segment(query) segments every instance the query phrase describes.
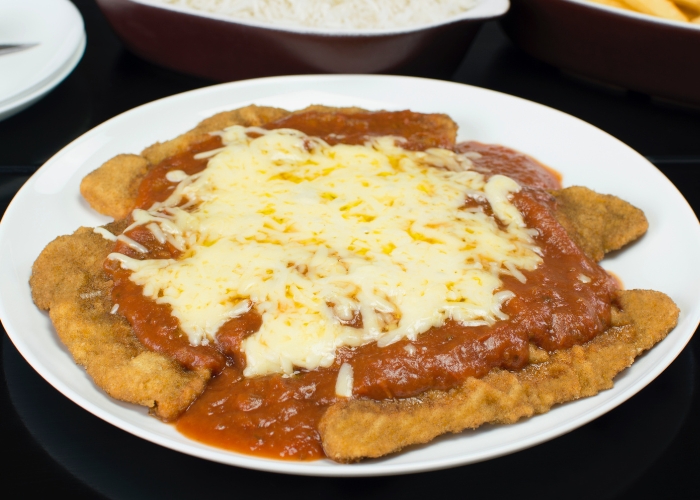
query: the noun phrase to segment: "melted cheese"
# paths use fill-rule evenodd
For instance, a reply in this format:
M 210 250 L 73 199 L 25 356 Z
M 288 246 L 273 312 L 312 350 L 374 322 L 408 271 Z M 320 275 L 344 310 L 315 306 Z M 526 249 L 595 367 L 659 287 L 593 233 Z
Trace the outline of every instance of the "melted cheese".
M 352 393 L 354 382 L 354 374 L 352 366 L 347 363 L 343 363 L 340 368 L 337 377 L 335 391 L 337 396 L 346 397 L 352 397 Z
M 506 317 L 500 306 L 514 294 L 502 289 L 501 274 L 509 274 L 524 281 L 522 270 L 533 270 L 542 261 L 530 230 L 509 198 L 521 188 L 513 179 L 498 175 L 487 179 L 471 169 L 469 157 L 438 149 L 415 153 L 400 147 L 401 141 L 391 137 L 378 138 L 363 146 L 331 145 L 297 131 L 250 129 L 234 126 L 221 133 L 225 147 L 209 159 L 207 169 L 192 176 L 172 175 L 179 182 L 169 199 L 146 210 L 134 210 L 134 226 L 143 225 L 185 252 L 178 260 L 135 260 L 121 254 L 110 254 L 132 272 L 131 279 L 144 287 L 144 294 L 157 302 L 168 304 L 193 345 L 215 342 L 219 326 L 254 307 L 263 317 L 262 328 L 242 343 L 247 362 L 246 377 L 331 366 L 338 348 L 376 342 L 381 346 L 403 339 L 414 340 L 422 333 L 451 319 L 468 326 L 489 325 Z M 465 208 L 468 196 L 488 202 L 498 222 L 478 208 Z M 346 324 L 359 314 L 364 327 L 354 328 Z
M 109 240 L 110 241 L 117 241 L 117 236 L 116 236 L 106 229 L 102 227 L 97 227 L 93 229 L 93 232 L 100 235 L 105 239 Z

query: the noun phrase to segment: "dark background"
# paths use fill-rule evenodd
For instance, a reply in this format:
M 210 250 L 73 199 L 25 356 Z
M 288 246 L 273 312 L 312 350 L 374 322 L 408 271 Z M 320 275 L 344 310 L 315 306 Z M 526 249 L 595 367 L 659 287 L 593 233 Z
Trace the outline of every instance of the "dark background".
M 558 499 L 599 498 L 700 498 L 700 482 L 696 479 L 700 466 L 700 399 L 696 385 L 700 340 L 694 338 L 674 363 L 654 382 L 629 401 L 590 424 L 550 442 L 502 458 L 442 471 L 393 477 L 345 479 L 296 477 L 239 469 L 183 455 L 142 440 L 109 425 L 78 407 L 47 384 L 21 357 L 2 330 L 2 381 L 0 385 L 1 451 L 4 458 L 0 486 L 3 496 L 30 498 L 68 493 L 75 499 L 189 498 L 255 496 L 261 498 L 439 498 L 443 496 Z M 485 25 L 452 80 L 500 91 L 544 104 L 584 119 L 620 139 L 653 161 L 682 192 L 697 213 L 700 163 L 700 110 L 666 105 L 648 96 L 588 83 L 527 56 L 509 41 L 495 21 Z M 152 100 L 215 83 L 161 69 L 130 54 L 113 34 L 92 0 L 74 0 L 85 20 L 88 44 L 85 54 L 75 71 L 47 97 L 28 109 L 0 123 L 0 214 L 31 172 L 69 142 L 100 123 L 124 111 Z

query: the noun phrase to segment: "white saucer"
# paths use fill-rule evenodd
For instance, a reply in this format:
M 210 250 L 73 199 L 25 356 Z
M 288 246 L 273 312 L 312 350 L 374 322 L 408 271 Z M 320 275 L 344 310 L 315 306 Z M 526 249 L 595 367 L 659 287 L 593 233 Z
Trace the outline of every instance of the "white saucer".
M 8 117 L 31 105 L 45 95 L 63 80 L 74 68 L 82 57 L 86 42 L 82 17 L 75 6 L 67 0 L 0 0 L 0 44 L 39 44 L 28 49 L 0 56 L 0 120 Z

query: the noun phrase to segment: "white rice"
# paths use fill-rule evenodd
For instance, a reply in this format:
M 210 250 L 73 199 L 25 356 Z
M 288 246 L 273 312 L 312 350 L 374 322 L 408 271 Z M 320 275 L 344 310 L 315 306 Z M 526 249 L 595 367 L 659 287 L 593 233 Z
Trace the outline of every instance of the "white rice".
M 304 27 L 345 30 L 364 29 L 387 29 L 404 28 L 435 23 L 460 15 L 476 5 L 479 0 L 157 0 L 163 3 L 232 17 L 237 19 L 262 22 L 283 26 Z

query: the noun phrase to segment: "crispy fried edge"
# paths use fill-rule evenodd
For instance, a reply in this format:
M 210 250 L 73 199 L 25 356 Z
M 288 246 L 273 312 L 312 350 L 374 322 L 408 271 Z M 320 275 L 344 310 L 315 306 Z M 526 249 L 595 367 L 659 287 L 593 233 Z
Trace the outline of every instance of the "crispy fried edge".
M 322 418 L 319 427 L 324 450 L 328 457 L 339 462 L 354 462 L 363 458 L 378 457 L 397 452 L 410 445 L 426 443 L 442 434 L 476 428 L 487 423 L 514 423 L 520 419 L 548 411 L 554 405 L 594 395 L 613 386 L 613 377 L 632 364 L 636 357 L 664 338 L 676 326 L 679 310 L 671 299 L 659 291 L 632 290 L 619 292 L 613 312 L 613 326 L 586 344 L 555 352 L 546 361 L 529 365 L 518 373 L 494 369 L 482 379 L 468 378 L 462 386 L 450 391 L 429 391 L 419 397 L 400 400 L 375 401 L 371 400 L 348 400 L 331 406 Z
M 635 290 L 620 292 L 613 308 L 613 327 L 583 346 L 576 346 L 551 354 L 531 346 L 531 363 L 518 373 L 495 369 L 482 379 L 468 378 L 462 386 L 449 391 L 429 391 L 419 397 L 388 401 L 347 400 L 330 407 L 322 419 L 319 428 L 325 452 L 329 458 L 341 462 L 353 462 L 365 458 L 375 458 L 399 451 L 406 446 L 425 443 L 442 434 L 476 428 L 487 423 L 512 423 L 520 419 L 548 411 L 553 405 L 593 395 L 612 386 L 615 375 L 632 364 L 635 357 L 664 338 L 677 322 L 678 309 L 669 297 L 660 292 Z M 637 239 L 646 231 L 648 224 L 642 211 L 623 200 L 611 195 L 602 195 L 584 187 L 576 186 L 549 192 L 555 199 L 555 217 L 589 258 L 600 261 L 606 252 L 618 249 Z
M 145 158 L 135 155 L 121 154 L 105 162 L 101 167 L 90 173 L 81 181 L 80 188 L 81 195 L 97 212 L 112 217 L 116 220 L 127 218 L 136 200 L 140 183 L 148 171 L 150 164 Z
M 586 255 L 596 261 L 600 261 L 606 253 L 619 249 L 628 243 L 641 237 L 648 230 L 648 223 L 642 211 L 625 201 L 611 195 L 597 193 L 587 188 L 579 186 L 573 186 L 568 188 L 551 192 L 557 201 L 556 218 Z
M 34 263 L 30 280 L 33 300 L 41 309 L 48 310 L 50 318 L 61 341 L 68 349 L 77 364 L 83 366 L 96 384 L 116 399 L 145 406 L 156 416 L 164 420 L 174 420 L 203 391 L 210 377 L 208 370 L 194 371 L 186 370 L 168 356 L 150 351 L 137 340 L 128 322 L 120 314 L 112 314 L 111 281 L 101 266 L 114 245 L 90 228 L 81 227 L 72 235 L 59 237 L 45 248 Z M 114 223 L 107 227 L 118 235 L 123 228 Z

